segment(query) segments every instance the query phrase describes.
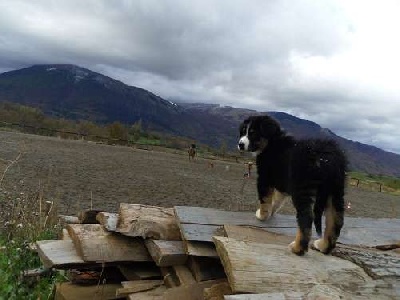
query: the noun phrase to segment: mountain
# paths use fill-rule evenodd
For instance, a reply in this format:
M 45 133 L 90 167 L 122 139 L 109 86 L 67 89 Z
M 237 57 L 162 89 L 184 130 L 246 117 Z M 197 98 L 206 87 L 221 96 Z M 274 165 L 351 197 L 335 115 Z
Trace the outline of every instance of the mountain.
M 236 108 L 214 104 L 190 103 L 173 103 L 143 89 L 127 85 L 104 75 L 73 65 L 57 65 L 39 65 L 0 74 L 0 101 L 6 101 L 39 108 L 46 114 L 52 116 L 80 120 L 89 120 L 101 123 L 110 123 L 116 121 L 128 124 L 141 120 L 144 127 L 156 131 L 187 137 L 210 146 L 217 147 L 224 143 L 234 151 L 238 136 L 238 127 L 241 121 L 250 115 L 265 114 L 253 110 Z M 322 128 L 316 123 L 298 118 L 282 112 L 266 112 L 278 120 L 287 132 L 297 137 L 330 137 L 336 139 L 348 153 L 351 169 L 374 174 L 380 174 L 400 176 L 400 155 L 387 152 L 375 147 L 348 140 L 336 135 L 328 129 Z

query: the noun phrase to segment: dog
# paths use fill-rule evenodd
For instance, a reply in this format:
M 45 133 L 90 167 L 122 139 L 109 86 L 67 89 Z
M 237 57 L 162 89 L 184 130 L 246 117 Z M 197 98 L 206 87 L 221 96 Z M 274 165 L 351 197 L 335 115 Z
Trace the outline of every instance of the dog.
M 291 198 L 296 211 L 297 227 L 296 239 L 289 245 L 290 250 L 297 255 L 303 255 L 307 252 L 312 233 L 312 225 L 313 221 L 320 238 L 313 243 L 311 247 L 325 254 L 329 254 L 335 247 L 344 221 L 344 195 L 347 165 L 347 158 L 336 142 L 329 139 L 311 139 L 297 140 L 285 133 L 281 128 L 278 122 L 269 116 L 253 116 L 246 119 L 240 126 L 240 136 L 238 147 L 240 151 L 248 151 L 256 154 L 257 178 L 257 189 L 260 206 L 256 213 L 256 217 L 260 220 L 265 220 L 272 216 L 283 205 L 285 198 Z M 325 212 L 325 230 L 322 238 L 322 216 Z

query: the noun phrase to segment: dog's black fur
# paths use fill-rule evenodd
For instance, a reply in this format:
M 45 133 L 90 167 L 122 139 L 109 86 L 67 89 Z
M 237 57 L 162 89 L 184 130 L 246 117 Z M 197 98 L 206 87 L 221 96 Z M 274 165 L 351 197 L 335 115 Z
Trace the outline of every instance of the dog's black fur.
M 257 153 L 256 163 L 258 175 L 257 186 L 260 203 L 260 210 L 256 213 L 266 213 L 268 218 L 274 212 L 272 206 L 265 203 L 272 200 L 275 192 L 290 195 L 297 213 L 298 232 L 295 240 L 291 245 L 291 250 L 298 255 L 302 255 L 307 251 L 311 235 L 313 220 L 318 234 L 322 233 L 321 219 L 324 211 L 326 215 L 326 226 L 324 237 L 314 243 L 314 248 L 326 254 L 331 252 L 335 245 L 343 225 L 344 213 L 344 195 L 347 160 L 345 155 L 334 140 L 314 139 L 296 140 L 284 132 L 276 121 L 268 116 L 254 116 L 247 119 L 241 124 L 240 133 L 239 149 Z M 266 207 L 273 212 L 265 212 Z

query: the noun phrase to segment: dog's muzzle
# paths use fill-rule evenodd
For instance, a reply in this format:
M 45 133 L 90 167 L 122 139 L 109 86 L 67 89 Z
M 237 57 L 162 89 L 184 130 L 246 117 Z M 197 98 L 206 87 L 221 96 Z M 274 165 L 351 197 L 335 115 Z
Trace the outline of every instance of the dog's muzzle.
M 249 145 L 249 140 L 247 136 L 244 136 L 240 138 L 238 144 L 238 149 L 241 151 L 248 151 Z

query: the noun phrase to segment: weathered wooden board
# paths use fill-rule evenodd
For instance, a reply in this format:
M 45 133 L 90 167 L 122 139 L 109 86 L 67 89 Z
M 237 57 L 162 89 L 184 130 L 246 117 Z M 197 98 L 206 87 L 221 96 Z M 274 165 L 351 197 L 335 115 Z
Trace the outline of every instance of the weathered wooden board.
M 120 203 L 119 216 L 117 227 L 117 232 L 128 236 L 167 240 L 181 240 L 181 236 L 177 222 L 172 208 L 166 208 L 153 206 L 149 206 L 137 204 L 132 204 Z
M 130 294 L 127 299 L 130 300 L 164 300 L 164 295 L 167 289 L 167 288 L 163 285 L 147 291 Z
M 151 257 L 146 248 L 142 239 L 138 238 L 130 238 L 116 234 L 113 234 L 105 230 L 101 224 L 68 224 L 67 229 L 73 241 L 77 251 L 84 261 L 93 262 L 110 262 L 133 261 L 152 261 Z
M 226 281 L 227 282 L 222 282 L 214 285 L 209 288 L 204 289 L 204 300 L 224 300 L 224 296 L 227 295 L 231 295 L 232 291 L 230 287 L 228 282 Z
M 320 299 L 318 298 L 307 298 L 308 295 L 305 293 L 294 292 L 290 292 L 288 293 L 272 293 L 252 294 L 248 294 L 228 295 L 224 296 L 223 300 L 293 300 L 314 299 Z M 325 299 L 328 300 L 325 293 L 325 295 L 324 296 L 323 294 L 321 299 Z M 330 299 L 337 299 L 335 298 L 328 298 Z M 341 298 L 336 298 L 339 299 Z
M 136 281 L 129 281 L 121 282 L 122 288 L 118 288 L 116 292 L 116 296 L 119 297 L 126 297 L 132 294 L 145 291 L 151 290 L 164 284 L 162 280 L 138 280 Z
M 213 236 L 219 235 L 220 226 L 227 225 L 251 226 L 264 229 L 273 232 L 291 236 L 295 236 L 297 228 L 296 221 L 294 216 L 277 214 L 268 220 L 263 222 L 256 219 L 253 213 L 249 212 L 233 212 L 207 208 L 196 207 L 176 206 L 175 213 L 178 219 L 183 238 L 189 241 L 202 241 L 211 242 Z M 371 247 L 396 244 L 400 241 L 400 219 L 387 219 L 355 218 L 345 217 L 345 223 L 339 241 L 340 243 L 352 245 L 359 245 Z
M 195 283 L 196 281 L 193 275 L 186 265 L 179 265 L 178 266 L 174 266 L 172 267 L 179 282 L 179 284 L 180 286 L 185 285 L 189 285 Z
M 144 241 L 149 252 L 157 266 L 162 267 L 184 264 L 187 259 L 187 255 L 182 241 L 174 241 L 156 240 L 148 239 Z
M 73 244 L 72 240 L 43 240 L 36 242 L 38 254 L 45 268 L 61 268 L 59 269 L 67 268 L 72 266 L 86 264 L 82 257 L 78 255 L 76 250 Z
M 252 242 L 272 244 L 281 245 L 286 246 L 293 241 L 293 237 L 277 233 L 271 232 L 267 229 L 262 229 L 253 227 L 232 225 L 224 225 L 224 230 L 227 237 L 242 241 L 248 242 Z
M 56 286 L 55 300 L 64 300 L 89 299 L 104 300 L 117 299 L 115 296 L 116 290 L 122 286 L 119 284 L 106 284 L 87 286 L 82 285 L 78 285 L 67 282 L 63 283 L 58 283 Z
M 190 256 L 209 257 L 213 258 L 217 258 L 219 257 L 217 252 L 216 251 L 214 243 L 210 242 L 206 242 L 188 241 L 184 241 L 184 244 L 186 249 L 186 253 Z
M 101 212 L 99 212 L 96 216 L 96 220 L 108 231 L 110 231 L 115 232 L 119 216 L 117 213 Z
M 273 293 L 274 299 L 285 299 L 279 294 L 292 293 L 306 293 L 308 297 L 334 299 L 341 297 L 345 299 L 394 299 L 400 296 L 398 276 L 391 276 L 387 277 L 390 281 L 373 279 L 360 267 L 349 261 L 328 255 L 324 255 L 316 251 L 310 251 L 303 257 L 294 256 L 285 246 L 280 245 L 245 242 L 223 237 L 214 237 L 215 242 L 233 292 L 238 293 Z
M 396 278 L 400 281 L 400 255 L 389 251 L 386 252 L 373 249 L 357 248 L 341 245 L 334 250 L 333 255 L 350 261 L 358 265 L 363 268 L 366 273 L 370 276 L 375 279 L 384 279 L 388 277 L 392 278 Z
M 206 281 L 195 283 L 188 285 L 181 286 L 168 289 L 167 290 L 164 295 L 164 300 L 177 300 L 181 299 L 182 300 L 186 299 L 195 300 L 204 300 L 204 289 L 208 288 L 216 284 L 223 282 L 223 280 L 209 280 L 211 281 Z

